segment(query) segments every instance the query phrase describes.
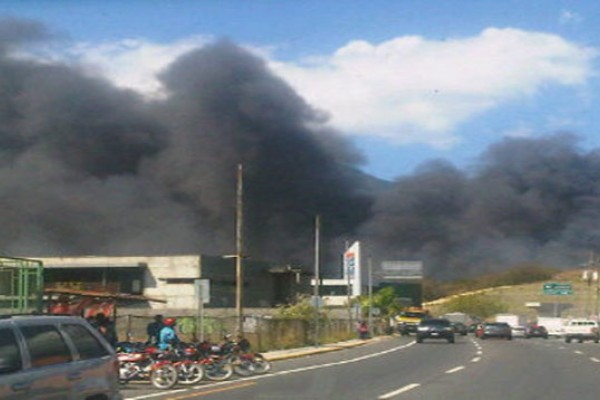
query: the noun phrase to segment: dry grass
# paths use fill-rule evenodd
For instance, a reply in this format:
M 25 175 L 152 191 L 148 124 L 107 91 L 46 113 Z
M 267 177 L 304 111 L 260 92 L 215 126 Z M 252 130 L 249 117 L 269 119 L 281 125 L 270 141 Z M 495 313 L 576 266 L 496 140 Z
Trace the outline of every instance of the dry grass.
M 553 316 L 557 312 L 562 318 L 581 317 L 587 317 L 598 314 L 600 307 L 599 289 L 598 282 L 592 282 L 590 286 L 582 277 L 582 269 L 558 273 L 553 280 L 512 286 L 507 286 L 478 290 L 471 293 L 490 297 L 503 303 L 509 307 L 507 312 L 533 318 L 537 316 Z M 573 295 L 548 295 L 543 293 L 543 284 L 548 282 L 571 283 L 573 290 Z M 433 301 L 428 306 L 434 314 L 442 309 L 439 304 L 444 301 Z M 525 303 L 540 303 L 540 307 L 528 307 Z

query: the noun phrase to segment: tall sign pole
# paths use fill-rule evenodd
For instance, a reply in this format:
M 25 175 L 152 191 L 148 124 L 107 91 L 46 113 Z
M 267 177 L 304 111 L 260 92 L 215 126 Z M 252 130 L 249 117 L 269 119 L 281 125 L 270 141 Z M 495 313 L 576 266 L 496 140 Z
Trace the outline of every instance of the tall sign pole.
M 345 246 L 345 250 L 343 254 L 343 267 L 347 282 L 347 301 L 348 323 L 348 332 L 352 331 L 353 327 L 352 308 L 352 303 L 351 282 L 350 271 L 348 263 L 346 259 L 346 253 L 350 246 L 346 240 Z
M 368 316 L 368 326 L 370 334 L 370 337 L 373 337 L 373 329 L 372 325 L 373 319 L 373 308 L 372 304 L 373 298 L 373 293 L 372 270 L 372 259 L 369 255 L 368 262 L 368 297 L 369 301 Z
M 237 332 L 243 335 L 243 278 L 244 280 L 242 267 L 243 253 L 243 169 L 242 164 L 238 164 L 237 175 L 236 216 L 236 297 Z
M 314 271 L 315 278 L 314 291 L 315 317 L 315 346 L 319 346 L 319 305 L 320 299 L 319 300 L 320 271 L 320 215 L 317 215 L 315 219 L 315 248 Z

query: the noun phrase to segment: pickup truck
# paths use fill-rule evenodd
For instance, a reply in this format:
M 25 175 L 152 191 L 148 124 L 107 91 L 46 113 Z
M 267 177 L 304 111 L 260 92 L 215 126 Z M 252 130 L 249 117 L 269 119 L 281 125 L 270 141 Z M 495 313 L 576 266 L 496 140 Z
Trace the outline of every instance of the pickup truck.
M 563 331 L 563 335 L 566 343 L 570 343 L 572 340 L 576 340 L 581 343 L 586 340 L 592 340 L 596 343 L 600 342 L 600 333 L 597 322 L 592 320 L 582 319 L 576 319 L 568 322 L 564 327 Z

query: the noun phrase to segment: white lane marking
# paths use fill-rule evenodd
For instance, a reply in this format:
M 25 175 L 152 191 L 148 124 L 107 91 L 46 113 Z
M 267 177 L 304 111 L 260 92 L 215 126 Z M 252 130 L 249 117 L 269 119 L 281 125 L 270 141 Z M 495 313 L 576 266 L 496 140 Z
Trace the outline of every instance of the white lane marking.
M 475 353 L 478 355 L 480 355 L 484 353 L 480 350 Z
M 594 358 L 596 357 L 591 357 L 590 360 L 594 362 L 598 362 L 596 363 L 600 362 L 600 359 Z
M 465 369 L 465 366 L 459 366 L 452 369 L 445 371 L 446 374 L 449 374 L 457 372 L 461 370 Z
M 481 357 L 476 357 L 472 359 L 471 362 L 476 362 L 480 361 Z
M 161 392 L 134 397 L 128 398 L 126 399 L 146 399 L 156 397 L 164 396 L 167 394 L 171 394 L 183 392 L 186 392 L 190 389 L 178 389 L 176 390 L 170 390 L 165 392 Z
M 308 371 L 352 363 L 372 358 L 407 348 L 416 344 L 413 340 L 412 342 L 383 351 L 362 356 L 347 360 L 316 365 L 289 370 L 269 373 L 270 374 L 237 379 L 234 381 L 227 381 L 192 387 L 191 389 L 202 389 L 229 384 L 233 382 L 237 382 L 249 380 L 253 380 L 266 379 L 271 377 L 285 375 L 293 373 Z M 124 400 L 141 400 L 165 395 L 182 391 L 189 391 L 190 389 L 181 389 L 174 391 L 167 391 L 154 394 L 142 395 L 135 397 L 129 397 Z
M 583 352 L 579 350 L 574 351 L 575 354 L 583 354 Z
M 421 385 L 418 383 L 414 383 L 407 385 L 399 389 L 385 394 L 378 397 L 378 399 L 383 400 L 388 399 L 397 395 L 419 387 Z

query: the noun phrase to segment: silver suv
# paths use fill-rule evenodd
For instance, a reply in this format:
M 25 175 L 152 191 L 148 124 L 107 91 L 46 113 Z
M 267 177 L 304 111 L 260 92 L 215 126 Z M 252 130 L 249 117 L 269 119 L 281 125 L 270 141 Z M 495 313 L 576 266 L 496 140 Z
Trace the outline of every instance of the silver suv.
M 66 316 L 4 316 L 0 317 L 0 399 L 45 399 L 120 400 L 118 376 L 119 367 L 115 352 L 102 336 L 88 323 L 82 318 Z

